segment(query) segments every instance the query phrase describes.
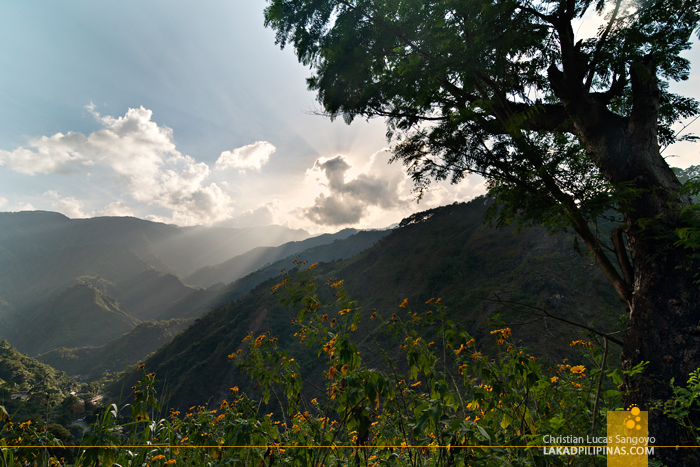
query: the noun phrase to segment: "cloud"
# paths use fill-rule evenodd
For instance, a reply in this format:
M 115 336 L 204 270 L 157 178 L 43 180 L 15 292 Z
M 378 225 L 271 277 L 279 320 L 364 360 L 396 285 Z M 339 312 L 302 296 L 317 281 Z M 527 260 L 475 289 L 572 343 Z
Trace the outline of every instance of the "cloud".
M 80 201 L 73 197 L 61 197 L 56 191 L 50 190 L 42 194 L 51 200 L 51 204 L 54 209 L 70 218 L 84 218 L 89 217 L 82 210 L 84 206 L 82 201 Z
M 383 210 L 392 210 L 404 208 L 410 203 L 410 198 L 402 196 L 407 178 L 403 172 L 384 168 L 387 164 L 376 156 L 385 151 L 380 151 L 372 156 L 365 172 L 360 173 L 353 179 L 346 181 L 347 175 L 352 168 L 345 156 L 339 155 L 330 159 L 322 158 L 317 160 L 306 176 L 320 180 L 325 176 L 326 183 L 321 184 L 328 189 L 329 194 L 322 193 L 315 198 L 313 205 L 304 209 L 303 216 L 315 223 L 320 225 L 335 226 L 358 223 L 368 216 L 370 209 L 374 207 Z
M 173 140 L 173 131 L 165 126 L 158 126 L 152 119 L 152 111 L 144 108 L 130 108 L 123 117 L 101 116 L 92 103 L 85 108 L 102 124 L 102 128 L 88 135 L 72 132 L 33 139 L 28 142 L 29 149 L 21 147 L 12 151 L 0 151 L 0 165 L 27 175 L 58 173 L 63 174 L 83 170 L 88 167 L 108 169 L 112 179 L 124 189 L 136 201 L 162 207 L 172 211 L 171 220 L 189 225 L 213 222 L 231 216 L 231 198 L 214 183 L 205 184 L 211 172 L 207 165 L 179 152 Z
M 216 162 L 216 168 L 222 170 L 230 168 L 247 169 L 253 169 L 260 171 L 263 165 L 267 163 L 271 154 L 276 151 L 275 146 L 265 141 L 259 141 L 230 151 L 223 151 Z
M 280 200 L 274 200 L 249 210 L 244 211 L 240 214 L 233 218 L 217 223 L 216 226 L 220 227 L 239 228 L 265 226 L 279 224 L 278 216 L 280 209 Z
M 115 201 L 106 206 L 103 210 L 94 211 L 92 215 L 95 217 L 107 216 L 110 217 L 117 217 L 134 216 L 133 211 L 124 203 L 120 201 Z

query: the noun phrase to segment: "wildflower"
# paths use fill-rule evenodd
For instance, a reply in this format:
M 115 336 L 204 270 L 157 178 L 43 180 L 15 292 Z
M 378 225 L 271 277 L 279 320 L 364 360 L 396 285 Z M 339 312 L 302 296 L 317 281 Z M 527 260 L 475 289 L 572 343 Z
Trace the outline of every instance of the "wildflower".
M 137 370 L 141 370 L 141 369 L 145 368 L 145 364 L 143 363 L 142 363 L 138 365 Z
M 20 429 L 24 429 L 30 425 L 31 425 L 31 420 L 28 420 L 25 422 L 20 423 L 19 427 Z
M 329 379 L 333 379 L 337 371 L 335 367 L 331 367 L 329 370 L 328 375 Z
M 166 466 L 164 465 L 173 465 L 177 463 L 178 462 L 174 459 L 171 459 L 167 461 L 162 465 Z
M 535 361 L 535 357 L 534 356 L 530 356 L 530 359 L 533 361 Z
M 480 358 L 482 354 L 479 352 L 474 352 L 471 357 L 471 358 L 476 360 L 476 359 Z
M 215 424 L 225 418 L 225 414 L 222 414 L 218 416 L 213 420 L 213 424 Z
M 377 315 L 377 313 L 378 312 L 374 311 L 370 318 L 370 319 L 374 319 Z
M 552 383 L 556 383 L 557 382 L 559 378 L 557 376 L 553 376 L 552 378 L 551 376 L 551 381 Z
M 585 367 L 582 365 L 576 365 L 578 366 L 571 367 L 570 371 L 575 374 L 583 373 L 585 371 Z
M 428 345 L 428 347 L 435 345 L 435 344 L 436 343 L 431 341 Z
M 167 457 L 159 453 L 159 455 L 157 455 L 152 459 L 152 463 L 153 462 L 164 459 Z
M 438 298 L 435 302 L 435 304 L 439 304 L 441 302 L 441 298 Z
M 398 318 L 396 314 L 394 314 L 396 313 L 392 314 L 392 320 L 395 324 L 398 320 Z
M 223 400 L 220 406 L 220 410 L 221 408 L 222 410 L 227 407 L 228 407 L 228 403 L 225 399 L 224 402 Z
M 401 308 L 406 308 L 408 306 L 408 302 L 407 299 L 404 299 L 402 303 L 398 306 Z
M 319 263 L 313 263 L 313 264 L 309 266 L 309 269 L 315 268 L 318 264 Z
M 313 405 L 317 405 L 317 399 L 315 398 L 311 400 L 311 404 Z
M 415 387 L 420 385 L 421 383 L 421 381 L 419 381 L 411 385 L 411 387 Z
M 239 392 L 239 388 L 236 386 L 229 389 L 231 390 L 233 394 L 235 394 Z
M 350 312 L 351 310 L 349 307 L 348 309 L 344 309 L 339 311 L 339 315 L 341 315 L 341 316 Z
M 233 359 L 235 355 L 233 352 L 232 354 L 230 354 L 228 355 L 228 359 L 229 361 Z
M 425 302 L 426 304 L 430 304 L 434 302 L 435 300 L 435 298 L 432 298 Z
M 582 388 L 582 385 L 578 383 L 572 382 L 573 385 L 577 388 Z
M 581 346 L 586 347 L 593 348 L 596 346 L 590 342 L 586 342 L 582 340 L 575 340 L 570 343 L 570 346 Z
M 328 318 L 328 314 L 324 314 L 321 318 L 322 323 L 323 322 L 327 320 Z
M 347 364 L 345 364 L 341 369 L 341 373 L 345 374 L 347 373 L 349 368 Z
M 330 326 L 332 327 L 336 324 L 336 320 L 334 317 L 331 321 Z
M 505 339 L 511 336 L 511 328 L 506 328 L 502 329 L 491 331 L 490 335 L 491 334 L 496 334 L 500 333 L 501 334 L 501 338 Z
M 464 350 L 464 344 L 462 344 L 459 349 L 455 350 L 455 354 L 458 355 Z

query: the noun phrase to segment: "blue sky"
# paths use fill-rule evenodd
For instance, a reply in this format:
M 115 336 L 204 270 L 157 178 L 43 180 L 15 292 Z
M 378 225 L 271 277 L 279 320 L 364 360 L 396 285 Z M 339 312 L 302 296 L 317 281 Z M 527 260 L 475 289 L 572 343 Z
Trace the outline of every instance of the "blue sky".
M 333 231 L 346 226 L 384 227 L 415 211 L 472 197 L 484 191 L 480 179 L 473 177 L 456 186 L 438 184 L 418 206 L 411 196 L 411 184 L 398 164 L 389 166 L 384 122 L 358 120 L 349 126 L 311 114 L 316 97 L 305 89 L 305 79 L 311 72 L 298 63 L 291 50 L 281 51 L 274 43 L 274 32 L 263 27 L 264 0 L 192 1 L 74 1 L 52 2 L 25 0 L 0 4 L 0 164 L 0 210 L 42 209 L 59 211 L 71 217 L 102 215 L 128 215 L 185 225 L 226 221 L 237 226 L 278 223 L 315 232 Z M 684 167 L 696 163 L 697 148 L 684 146 L 667 151 L 683 155 L 672 163 Z M 678 91 L 697 94 L 699 78 L 695 75 Z

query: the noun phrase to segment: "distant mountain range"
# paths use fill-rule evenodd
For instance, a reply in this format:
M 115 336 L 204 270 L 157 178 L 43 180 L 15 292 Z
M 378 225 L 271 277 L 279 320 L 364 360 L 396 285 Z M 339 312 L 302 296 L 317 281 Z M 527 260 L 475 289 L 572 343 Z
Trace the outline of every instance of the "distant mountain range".
M 319 264 L 316 268 L 320 284 L 332 277 L 343 280 L 353 298 L 359 300 L 365 320 L 387 349 L 398 348 L 398 343 L 368 316 L 375 311 L 387 319 L 394 313 L 406 313 L 398 305 L 407 298 L 412 312 L 423 313 L 430 308 L 425 303 L 429 298 L 441 297 L 448 308 L 449 318 L 462 326 L 476 339 L 484 352 L 497 352 L 497 345 L 489 332 L 496 326 L 513 326 L 513 336 L 540 358 L 558 360 L 571 355 L 570 342 L 581 338 L 580 329 L 549 318 L 533 316 L 531 309 L 515 306 L 516 311 L 498 302 L 498 298 L 546 308 L 550 313 L 609 332 L 618 330 L 618 321 L 624 310 L 614 292 L 593 262 L 575 253 L 572 234 L 548 235 L 543 228 L 530 228 L 519 234 L 510 229 L 496 230 L 481 224 L 489 199 L 479 198 L 469 203 L 451 205 L 414 215 L 371 247 L 348 259 Z M 218 404 L 229 392 L 228 388 L 236 386 L 255 394 L 254 385 L 228 361 L 227 356 L 238 349 L 248 332 L 261 333 L 270 331 L 300 364 L 304 379 L 320 378 L 323 361 L 297 341 L 292 321 L 297 312 L 281 305 L 270 289 L 281 280 L 278 276 L 281 267 L 294 268 L 290 261 L 264 267 L 217 291 L 218 307 L 207 313 L 145 360 L 146 370 L 155 372 L 168 386 L 160 388 L 170 395 L 169 405 L 185 409 L 193 405 Z M 361 328 L 358 332 L 362 357 L 381 366 L 382 359 Z M 126 378 L 115 381 L 112 391 L 116 394 L 119 387 L 133 385 L 137 373 L 127 373 Z M 333 301 L 329 291 L 319 285 L 320 297 Z M 361 234 L 335 243 L 347 242 Z M 313 255 L 304 257 L 315 263 Z
M 128 217 L 107 217 L 87 219 L 71 219 L 54 212 L 33 211 L 14 213 L 0 213 L 0 334 L 20 351 L 35 355 L 56 349 L 103 345 L 129 332 L 140 323 L 174 314 L 179 318 L 190 318 L 206 309 L 206 305 L 226 283 L 257 269 L 262 265 L 318 245 L 346 238 L 358 231 L 350 229 L 334 234 L 310 238 L 306 231 L 277 226 L 246 228 L 180 227 Z M 187 276 L 203 278 L 193 285 L 182 279 Z M 180 310 L 182 303 L 201 305 Z

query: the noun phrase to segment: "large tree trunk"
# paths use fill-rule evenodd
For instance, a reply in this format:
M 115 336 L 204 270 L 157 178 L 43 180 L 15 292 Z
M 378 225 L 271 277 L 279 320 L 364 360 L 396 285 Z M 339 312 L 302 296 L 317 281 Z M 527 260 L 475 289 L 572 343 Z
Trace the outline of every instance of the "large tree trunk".
M 678 386 L 685 386 L 690 372 L 700 367 L 700 286 L 694 282 L 700 269 L 688 250 L 674 245 L 675 229 L 682 226 L 681 209 L 690 203 L 689 197 L 680 193 L 680 184 L 660 153 L 657 137 L 660 94 L 654 61 L 650 56 L 632 66 L 630 76 L 633 95 L 633 110 L 628 118 L 614 114 L 580 85 L 580 81 L 554 69 L 550 69 L 550 79 L 568 114 L 572 116 L 578 135 L 584 139 L 592 158 L 605 177 L 622 191 L 632 189 L 639 190 L 636 195 L 619 208 L 625 213 L 625 222 L 634 271 L 631 294 L 620 294 L 629 302 L 630 314 L 629 325 L 625 332 L 621 357 L 623 369 L 630 369 L 642 362 L 649 362 L 642 373 L 627 378 L 623 386 L 625 408 L 636 405 L 642 410 L 649 410 L 655 401 L 664 401 L 672 397 L 671 380 Z M 658 446 L 697 445 L 678 423 L 657 410 L 649 413 L 649 432 Z M 700 452 L 692 449 L 657 448 L 655 457 L 669 466 L 700 465 Z M 625 288 L 613 283 L 618 291 Z M 616 281 L 625 281 L 621 276 Z
M 624 404 L 627 408 L 633 404 L 646 411 L 655 400 L 669 400 L 673 395 L 670 384 L 672 378 L 676 386 L 685 386 L 690 372 L 700 367 L 700 293 L 692 272 L 685 269 L 690 263 L 687 251 L 680 248 L 659 249 L 660 243 L 644 232 L 635 232 L 633 228 L 630 241 L 635 273 L 635 282 L 629 324 L 624 336 L 624 344 L 621 356 L 623 368 L 628 369 L 642 362 L 649 362 L 641 374 L 628 378 L 623 386 L 625 391 Z M 657 410 L 649 412 L 649 435 L 656 438 L 655 444 L 661 446 L 692 445 L 697 444 L 678 423 Z M 655 456 L 669 466 L 681 466 L 700 465 L 699 453 L 693 448 L 680 449 L 658 448 Z

